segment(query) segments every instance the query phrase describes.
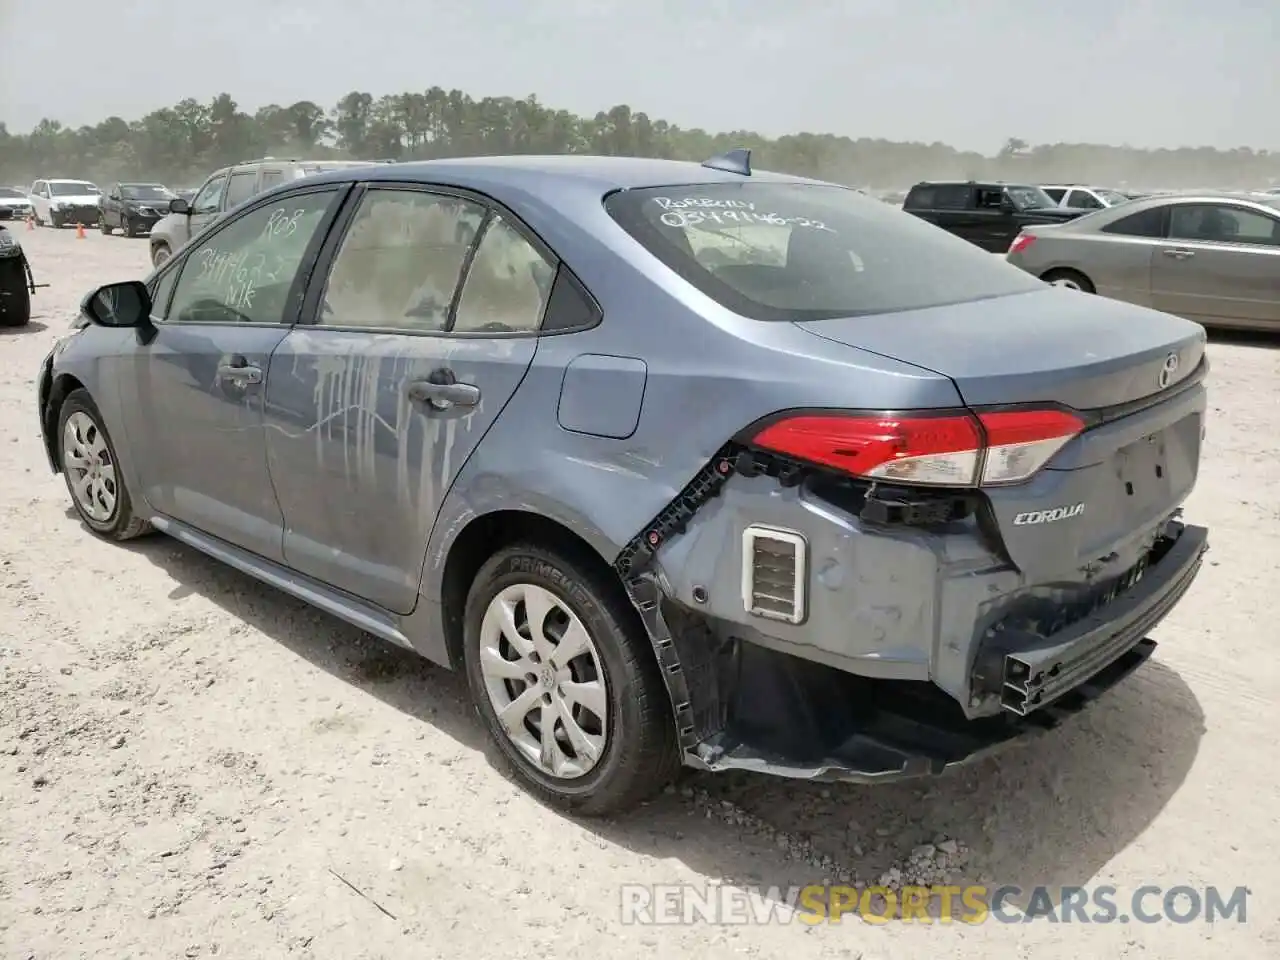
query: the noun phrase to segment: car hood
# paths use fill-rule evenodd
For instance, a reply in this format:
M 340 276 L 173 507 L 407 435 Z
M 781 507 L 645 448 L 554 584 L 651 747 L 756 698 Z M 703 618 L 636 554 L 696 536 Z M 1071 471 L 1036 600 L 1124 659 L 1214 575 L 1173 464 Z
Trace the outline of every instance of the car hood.
M 0 206 L 8 206 L 29 205 L 29 200 L 24 197 L 0 197 Z
M 1178 367 L 1187 374 L 1201 361 L 1206 334 L 1200 325 L 1169 314 L 1076 291 L 1046 285 L 1044 290 L 887 315 L 800 322 L 796 325 L 817 336 L 921 367 L 952 379 L 966 404 L 980 407 L 1012 401 L 1061 403 L 1083 410 L 1117 406 L 1155 393 L 1160 367 L 1170 353 L 1178 353 Z

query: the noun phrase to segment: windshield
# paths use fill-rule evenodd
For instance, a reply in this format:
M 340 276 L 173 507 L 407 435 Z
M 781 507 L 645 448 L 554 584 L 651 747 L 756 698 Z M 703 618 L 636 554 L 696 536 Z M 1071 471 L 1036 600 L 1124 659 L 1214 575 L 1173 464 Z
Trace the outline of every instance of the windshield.
M 1006 188 L 1006 192 L 1018 210 L 1031 210 L 1057 207 L 1057 203 L 1042 188 L 1030 186 L 1011 186 Z
M 0 199 L 11 199 L 16 198 L 21 199 L 25 199 L 25 195 L 20 191 L 10 188 L 6 188 L 0 187 Z
M 156 201 L 173 199 L 175 195 L 166 188 L 160 185 L 132 184 L 121 184 L 122 195 L 125 199 L 136 200 L 152 200 Z
M 74 181 L 50 181 L 49 186 L 51 196 L 66 196 L 99 194 L 98 188 L 91 183 Z
M 860 316 L 926 308 L 1043 289 L 1043 283 L 977 247 L 910 214 L 849 189 L 823 185 L 759 182 L 700 184 L 618 191 L 605 200 L 609 214 L 655 257 L 727 309 L 758 320 L 798 321 Z

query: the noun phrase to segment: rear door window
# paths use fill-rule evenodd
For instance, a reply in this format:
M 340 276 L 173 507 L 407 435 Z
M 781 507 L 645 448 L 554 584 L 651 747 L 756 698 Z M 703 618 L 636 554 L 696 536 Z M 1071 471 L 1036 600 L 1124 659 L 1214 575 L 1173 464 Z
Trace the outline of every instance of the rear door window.
M 1280 245 L 1280 221 L 1260 213 L 1227 205 L 1207 204 L 1176 205 L 1171 211 L 1169 235 L 1171 239 L 1226 243 L 1242 243 L 1268 245 Z
M 936 187 L 935 198 L 935 208 L 943 210 L 963 210 L 969 208 L 972 195 L 972 188 L 964 184 L 943 184 Z
M 513 227 L 496 214 L 486 226 L 466 277 L 458 303 L 452 329 L 457 332 L 474 333 L 506 333 L 531 332 L 539 329 L 555 275 L 556 268 Z
M 230 176 L 226 192 L 225 209 L 230 210 L 251 197 L 256 192 L 257 170 L 235 172 Z
M 1114 235 L 1153 239 L 1163 238 L 1166 207 L 1157 207 L 1129 215 L 1101 228 L 1101 232 Z
M 606 208 L 615 220 L 651 253 L 680 276 L 730 310 L 759 320 L 806 320 L 880 314 L 1042 290 L 1043 283 L 973 245 L 914 216 L 849 189 L 823 185 L 758 181 L 747 184 L 719 183 L 617 191 L 606 199 Z

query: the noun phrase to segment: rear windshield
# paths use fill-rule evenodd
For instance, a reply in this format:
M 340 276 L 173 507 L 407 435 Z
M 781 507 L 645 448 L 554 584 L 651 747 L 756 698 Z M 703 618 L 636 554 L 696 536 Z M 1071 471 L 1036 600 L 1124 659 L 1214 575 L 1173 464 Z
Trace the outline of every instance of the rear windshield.
M 165 200 L 172 199 L 175 195 L 166 188 L 160 185 L 132 184 L 121 184 L 123 198 L 137 200 Z
M 87 182 L 65 181 L 53 181 L 49 184 L 51 196 L 66 196 L 99 194 L 98 188 L 92 184 Z
M 862 316 L 939 306 L 1044 289 L 1042 282 L 973 245 L 913 215 L 849 189 L 823 185 L 759 182 L 738 184 L 701 184 L 620 191 L 608 197 L 604 205 L 613 218 L 654 256 L 727 309 L 758 320 L 796 321 Z

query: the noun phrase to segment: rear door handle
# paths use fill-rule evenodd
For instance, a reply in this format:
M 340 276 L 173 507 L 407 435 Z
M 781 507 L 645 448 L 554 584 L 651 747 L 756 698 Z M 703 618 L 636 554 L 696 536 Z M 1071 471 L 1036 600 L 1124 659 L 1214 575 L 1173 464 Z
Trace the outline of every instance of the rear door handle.
M 1190 258 L 1195 255 L 1194 251 L 1180 248 L 1165 248 L 1161 252 L 1166 256 L 1181 260 Z
M 258 384 L 262 382 L 263 373 L 260 367 L 250 364 L 244 357 L 236 355 L 230 358 L 230 362 L 221 364 L 217 368 L 217 376 L 219 380 L 228 380 L 240 384 Z
M 472 384 L 459 382 L 438 382 L 434 380 L 411 381 L 406 388 L 407 394 L 411 400 L 427 403 L 436 409 L 445 410 L 456 406 L 469 407 L 477 405 L 481 395 L 478 387 Z

